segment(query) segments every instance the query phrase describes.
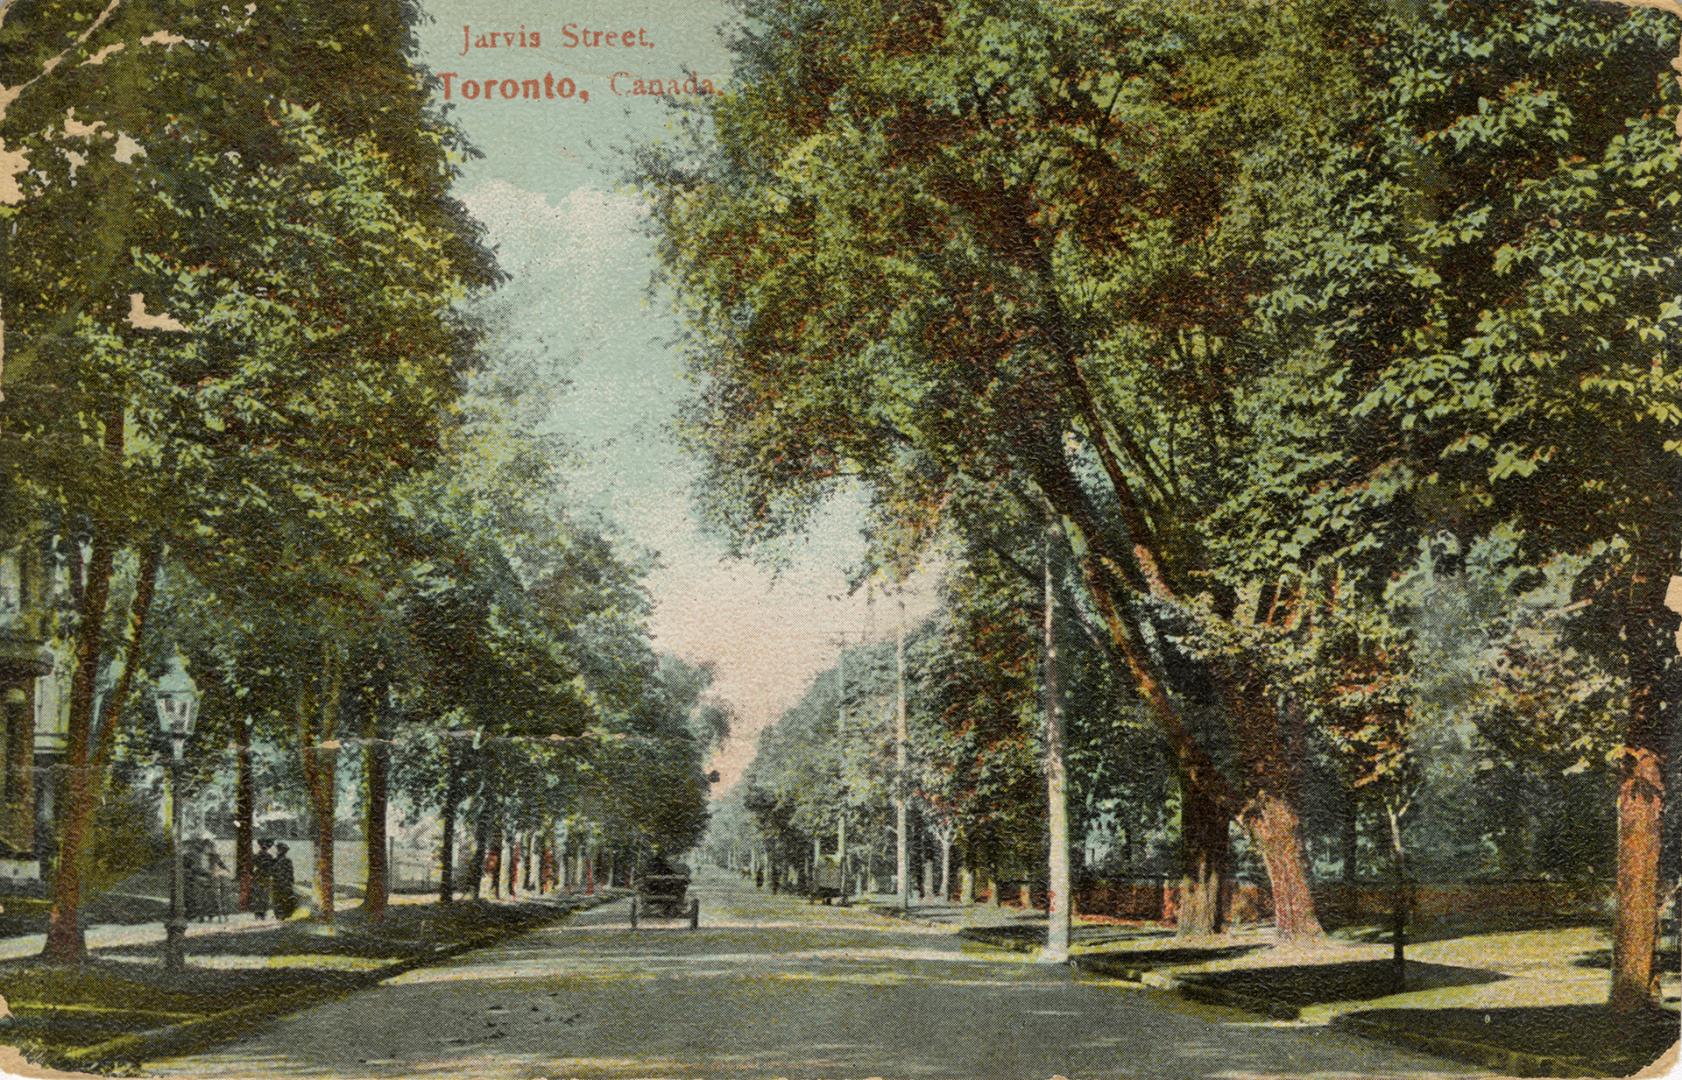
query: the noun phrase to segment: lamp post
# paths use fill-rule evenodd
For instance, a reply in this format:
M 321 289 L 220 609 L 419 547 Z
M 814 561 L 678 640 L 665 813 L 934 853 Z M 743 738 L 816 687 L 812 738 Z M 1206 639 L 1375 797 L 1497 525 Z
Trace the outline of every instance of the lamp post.
M 179 773 L 185 742 L 193 731 L 199 702 L 198 690 L 178 654 L 172 660 L 170 670 L 157 684 L 154 693 L 155 705 L 160 731 L 172 742 L 168 774 L 172 809 L 171 829 L 173 854 L 171 903 L 163 959 L 164 968 L 174 970 L 184 967 L 184 939 L 186 928 L 184 905 L 184 860 L 182 800 L 180 796 Z

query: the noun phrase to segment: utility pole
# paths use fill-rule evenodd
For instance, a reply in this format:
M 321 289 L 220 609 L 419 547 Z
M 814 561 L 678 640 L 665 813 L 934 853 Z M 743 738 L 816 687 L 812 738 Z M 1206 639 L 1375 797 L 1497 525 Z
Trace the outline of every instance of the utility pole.
M 837 832 L 837 850 L 840 902 L 846 905 L 851 894 L 846 836 L 847 828 L 847 811 L 846 794 L 843 789 L 839 810 Z M 844 640 L 837 662 L 837 745 L 845 746 L 846 724 L 845 696 L 846 692 L 845 667 L 845 645 Z
M 908 729 L 905 672 L 905 604 L 902 596 L 899 600 L 899 618 L 896 636 L 896 724 L 895 735 L 896 769 L 894 798 L 896 822 L 898 904 L 903 910 L 910 910 L 909 859 L 906 786 L 908 779 Z
M 1048 880 L 1048 925 L 1047 944 L 1039 959 L 1048 963 L 1067 963 L 1069 959 L 1072 909 L 1066 766 L 1064 760 L 1064 725 L 1058 693 L 1054 582 L 1052 559 L 1057 532 L 1054 519 L 1049 519 L 1046 528 L 1043 564 L 1044 586 L 1043 656 L 1045 769 L 1047 786 L 1049 851 Z

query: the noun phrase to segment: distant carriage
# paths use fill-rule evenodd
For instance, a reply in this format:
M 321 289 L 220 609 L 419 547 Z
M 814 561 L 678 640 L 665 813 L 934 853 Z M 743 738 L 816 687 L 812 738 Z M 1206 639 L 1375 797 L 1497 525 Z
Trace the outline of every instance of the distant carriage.
M 637 929 L 644 918 L 676 919 L 687 916 L 689 930 L 697 930 L 699 919 L 699 898 L 688 897 L 689 875 L 661 865 L 655 868 L 663 872 L 652 873 L 642 878 L 631 901 L 630 916 L 631 928 Z
M 845 883 L 843 879 L 841 862 L 838 856 L 830 855 L 822 855 L 816 861 L 813 870 L 810 898 L 828 904 L 836 900 L 844 899 L 846 895 Z

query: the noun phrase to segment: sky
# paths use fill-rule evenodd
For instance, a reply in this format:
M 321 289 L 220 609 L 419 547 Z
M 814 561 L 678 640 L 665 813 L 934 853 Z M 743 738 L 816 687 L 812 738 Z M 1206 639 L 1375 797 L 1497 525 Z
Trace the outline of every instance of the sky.
M 489 231 L 511 280 L 494 303 L 509 316 L 495 341 L 536 363 L 532 393 L 548 395 L 552 427 L 571 438 L 579 456 L 566 493 L 570 502 L 608 517 L 630 543 L 659 554 L 651 579 L 656 647 L 716 668 L 714 692 L 736 711 L 735 732 L 715 762 L 724 791 L 751 759 L 756 733 L 798 700 L 818 672 L 834 664 L 839 632 L 891 631 L 892 615 L 880 609 L 872 621 L 864 593 L 848 595 L 847 569 L 863 557 L 860 502 L 843 498 L 828 509 L 777 570 L 727 557 L 725 542 L 702 531 L 692 509 L 698 466 L 678 447 L 670 427 L 688 390 L 670 298 L 649 292 L 657 260 L 644 228 L 641 200 L 622 183 L 629 148 L 670 135 L 670 110 L 660 96 L 616 96 L 614 77 L 681 79 L 690 71 L 723 87 L 730 79 L 729 55 L 720 34 L 733 12 L 717 0 L 651 1 L 640 7 L 596 1 L 560 5 L 546 0 L 422 0 L 430 20 L 420 28 L 421 61 L 439 75 L 451 72 L 451 114 L 483 156 L 467 165 L 456 193 Z M 570 99 L 465 99 L 464 80 L 542 78 L 571 79 L 576 92 Z M 591 39 L 590 31 L 615 32 L 639 41 L 634 47 L 567 45 Z M 467 47 L 489 33 L 511 34 L 514 47 Z M 927 586 L 907 603 L 913 619 L 931 604 Z

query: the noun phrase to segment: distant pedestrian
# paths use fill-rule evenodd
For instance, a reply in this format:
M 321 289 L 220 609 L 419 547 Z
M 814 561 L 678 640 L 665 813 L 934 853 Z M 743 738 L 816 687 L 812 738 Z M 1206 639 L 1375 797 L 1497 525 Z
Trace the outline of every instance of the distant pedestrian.
M 195 839 L 186 842 L 182 854 L 184 867 L 183 896 L 185 917 L 190 920 L 203 921 L 210 915 L 211 880 L 204 856 L 204 841 Z
M 213 841 L 207 839 L 204 843 L 205 865 L 208 872 L 210 886 L 209 890 L 210 916 L 220 921 L 226 921 L 229 906 L 228 898 L 231 875 L 229 868 L 215 848 Z
M 271 838 L 263 838 L 258 841 L 258 851 L 252 860 L 250 889 L 248 903 L 249 908 L 260 919 L 265 919 L 272 907 L 272 875 L 275 859 L 272 849 L 274 842 Z
M 276 845 L 276 856 L 270 872 L 273 909 L 277 919 L 283 921 L 291 917 L 297 906 L 297 898 L 294 890 L 295 870 L 288 853 L 290 848 L 283 842 Z

